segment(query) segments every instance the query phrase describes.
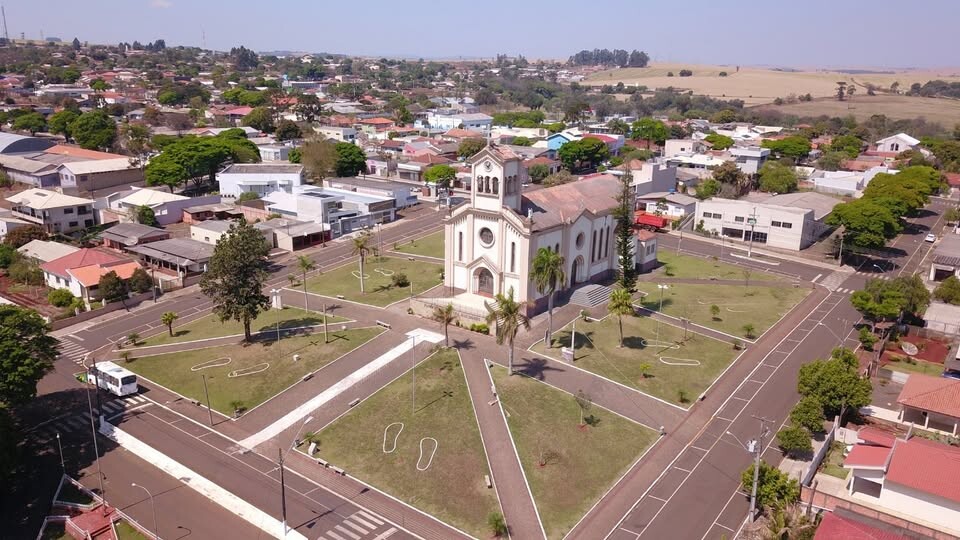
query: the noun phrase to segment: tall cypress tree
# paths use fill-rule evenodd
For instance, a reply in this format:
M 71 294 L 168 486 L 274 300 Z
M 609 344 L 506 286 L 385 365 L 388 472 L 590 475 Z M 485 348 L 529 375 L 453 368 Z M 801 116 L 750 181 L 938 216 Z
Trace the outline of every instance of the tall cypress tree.
M 621 286 L 628 290 L 632 290 L 637 275 L 634 256 L 634 222 L 635 192 L 632 186 L 632 175 L 629 171 L 620 178 L 621 184 L 620 191 L 616 198 L 617 206 L 613 213 L 616 223 L 616 249 L 619 262 L 619 274 L 618 279 Z
M 271 300 L 261 292 L 268 275 L 267 268 L 267 256 L 270 249 L 260 232 L 241 218 L 238 224 L 232 225 L 227 233 L 217 243 L 206 272 L 200 280 L 200 290 L 214 302 L 213 311 L 221 321 L 234 320 L 242 322 L 244 329 L 245 341 L 251 341 L 251 323 L 260 313 L 269 309 Z

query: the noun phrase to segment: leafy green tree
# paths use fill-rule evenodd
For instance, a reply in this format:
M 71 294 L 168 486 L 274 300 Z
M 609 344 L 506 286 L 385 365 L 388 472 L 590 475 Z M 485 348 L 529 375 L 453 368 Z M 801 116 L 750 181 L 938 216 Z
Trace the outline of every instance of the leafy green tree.
M 56 307 L 66 307 L 73 303 L 74 296 L 69 289 L 60 288 L 51 290 L 47 295 L 47 299 L 50 304 Z
M 24 257 L 17 257 L 10 265 L 7 270 L 8 276 L 16 282 L 24 284 L 38 286 L 44 284 L 44 276 L 43 272 L 36 263 L 31 260 Z
M 721 186 L 720 182 L 713 178 L 709 178 L 700 182 L 695 188 L 695 197 L 701 200 L 707 199 L 714 196 L 720 192 L 722 186 Z
M 144 293 L 152 290 L 153 286 L 154 286 L 153 281 L 149 274 L 142 268 L 136 268 L 127 282 L 129 289 L 137 293 Z
M 766 192 L 781 193 L 790 193 L 797 190 L 798 184 L 798 177 L 794 167 L 788 166 L 776 161 L 768 161 L 761 169 L 759 173 L 760 177 L 759 189 Z
M 640 118 L 631 125 L 631 131 L 630 135 L 632 139 L 637 140 L 647 140 L 647 149 L 649 150 L 653 142 L 661 147 L 670 135 L 670 131 L 663 122 L 649 117 L 644 118 Z
M 78 113 L 69 109 L 65 109 L 51 115 L 48 119 L 48 128 L 51 133 L 63 135 L 67 140 L 71 140 L 71 135 L 69 125 L 79 117 Z
M 920 315 L 929 304 L 931 296 L 930 292 L 925 285 L 923 278 L 917 274 L 913 274 L 909 276 L 901 276 L 888 281 L 880 280 L 869 280 L 866 285 L 866 290 L 871 290 L 876 287 L 893 289 L 898 292 L 903 296 L 904 300 L 902 307 L 905 312 Z
M 275 136 L 278 140 L 283 141 L 287 140 L 298 139 L 302 137 L 302 132 L 300 127 L 295 122 L 284 119 L 277 124 Z
M 817 166 L 821 169 L 828 171 L 837 171 L 840 167 L 842 163 L 847 157 L 845 153 L 833 151 L 826 151 L 817 161 Z
M 606 144 L 601 140 L 594 138 L 584 138 L 579 140 L 568 142 L 560 147 L 558 151 L 558 156 L 561 162 L 566 169 L 571 172 L 595 167 L 610 157 L 609 150 Z
M 21 115 L 16 118 L 13 123 L 13 129 L 21 131 L 29 131 L 31 135 L 33 135 L 46 129 L 47 125 L 46 121 L 43 115 L 33 112 Z
M 873 249 L 883 247 L 887 241 L 897 236 L 902 229 L 899 219 L 887 208 L 868 198 L 861 198 L 854 201 L 838 204 L 826 219 L 827 224 L 835 227 L 844 226 L 844 241 L 848 246 Z
M 778 156 L 791 158 L 795 160 L 799 160 L 807 156 L 811 150 L 811 142 L 806 138 L 799 135 L 795 135 L 779 139 L 771 139 L 765 140 L 761 143 L 762 147 L 770 149 L 772 153 Z
M 154 211 L 150 206 L 142 205 L 136 208 L 134 219 L 138 223 L 149 226 L 157 226 L 158 224 Z
M 533 141 L 527 137 L 519 136 L 512 140 L 511 144 L 517 146 L 523 146 L 528 147 L 533 145 Z
M 102 150 L 112 148 L 117 136 L 116 122 L 102 109 L 96 109 L 82 114 L 68 125 L 69 132 L 78 144 L 83 148 L 91 150 Z
M 172 327 L 175 322 L 180 316 L 175 312 L 169 311 L 165 312 L 161 315 L 160 321 L 163 325 L 167 326 L 169 336 L 173 337 Z
M 903 290 L 881 280 L 874 279 L 867 282 L 864 289 L 851 294 L 851 304 L 863 317 L 874 325 L 879 322 L 896 319 L 907 306 L 907 298 Z
M 533 164 L 528 169 L 528 175 L 534 184 L 540 184 L 546 177 L 550 175 L 550 168 L 545 164 Z
M 229 160 L 237 163 L 258 162 L 260 158 L 258 149 L 251 141 L 247 140 L 242 129 L 231 129 L 212 137 L 184 136 L 160 144 L 162 152 L 151 159 L 145 170 L 147 184 L 152 186 L 165 185 L 172 189 L 191 179 L 198 186 L 208 179 L 212 183 L 218 170 Z
M 272 112 L 266 107 L 256 107 L 242 119 L 241 123 L 245 126 L 251 127 L 265 133 L 272 133 L 275 129 Z
M 508 351 L 508 372 L 511 376 L 514 372 L 513 366 L 514 358 L 514 344 L 516 336 L 520 329 L 530 329 L 530 322 L 525 313 L 525 303 L 516 301 L 514 297 L 514 291 L 511 286 L 506 295 L 499 293 L 495 295 L 493 304 L 486 302 L 484 304 L 487 310 L 486 323 L 495 328 L 496 344 L 501 345 L 506 344 Z
M 791 421 L 794 425 L 801 426 L 814 433 L 824 432 L 823 424 L 825 419 L 823 409 L 823 405 L 816 396 L 805 396 L 798 403 L 791 411 L 789 416 Z
M 562 255 L 547 248 L 539 248 L 531 264 L 531 277 L 539 293 L 547 297 L 548 311 L 548 326 L 546 344 L 548 348 L 552 346 L 552 334 L 553 322 L 552 316 L 556 291 L 564 286 L 566 278 L 564 270 L 565 261 Z
M 830 150 L 844 153 L 849 158 L 856 158 L 860 153 L 863 144 L 862 140 L 855 136 L 851 135 L 841 135 L 833 138 L 830 145 Z
M 712 170 L 712 177 L 723 185 L 733 186 L 737 190 L 741 190 L 747 186 L 749 180 L 747 176 L 741 172 L 734 162 L 730 161 L 726 161 Z
M 297 257 L 297 267 L 301 273 L 301 284 L 303 288 L 304 298 L 304 310 L 308 312 L 309 308 L 307 290 L 307 277 L 308 273 L 316 269 L 317 265 L 313 260 L 306 256 L 301 255 Z M 326 317 L 326 313 L 324 313 L 324 318 Z
M 259 231 L 242 219 L 237 223 L 232 225 L 228 231 L 217 243 L 207 269 L 200 281 L 201 292 L 210 298 L 214 304 L 213 311 L 221 321 L 232 320 L 243 322 L 244 330 L 244 341 L 251 341 L 251 323 L 260 313 L 269 309 L 270 300 L 262 291 L 267 278 L 268 255 L 270 248 Z
M 124 300 L 127 296 L 128 290 L 127 285 L 113 270 L 99 277 L 98 290 L 101 298 L 106 302 L 112 302 Z
M 618 332 L 619 340 L 618 347 L 623 347 L 623 332 L 622 317 L 625 315 L 634 315 L 634 309 L 630 291 L 622 287 L 616 287 L 611 292 L 607 310 L 612 314 L 616 315 L 618 323 Z
M 294 148 L 289 151 L 288 157 L 288 162 L 295 164 L 300 164 L 302 160 L 302 152 L 300 148 Z
M 955 305 L 960 305 L 960 280 L 955 276 L 951 275 L 940 283 L 933 292 L 933 297 L 940 301 Z
M 145 173 L 145 179 L 148 186 L 166 186 L 173 194 L 174 188 L 178 187 L 184 183 L 188 174 L 185 168 L 172 160 L 152 160 L 146 168 Z
M 952 207 L 946 210 L 943 215 L 944 219 L 947 223 L 957 223 L 960 219 L 960 208 Z
M 120 140 L 123 147 L 131 154 L 135 157 L 138 164 L 142 169 L 145 165 L 147 160 L 147 156 L 151 149 L 150 138 L 150 130 L 145 124 L 141 123 L 132 122 L 123 124 L 120 128 Z
M 449 348 L 449 335 L 448 333 L 449 325 L 456 320 L 456 313 L 452 303 L 449 303 L 443 306 L 436 306 L 431 317 L 442 325 L 444 332 L 444 345 Z
M 366 156 L 361 148 L 353 144 L 345 142 L 339 142 L 334 145 L 334 149 L 336 156 L 336 161 L 334 166 L 335 172 L 338 177 L 351 177 L 366 172 Z
M 424 175 L 424 181 L 427 183 L 434 184 L 439 188 L 448 188 L 456 178 L 456 169 L 449 165 L 443 164 L 439 164 L 428 168 Z
M 780 430 L 777 434 L 778 447 L 787 455 L 794 457 L 801 455 L 805 453 L 809 453 L 813 450 L 810 433 L 803 427 L 796 425 L 792 425 Z
M 713 114 L 710 118 L 711 123 L 721 124 L 725 124 L 737 121 L 738 117 L 737 112 L 731 109 L 723 109 Z
M 734 140 L 730 137 L 715 133 L 711 133 L 705 137 L 705 140 L 711 144 L 714 150 L 726 150 L 734 145 Z
M 258 193 L 250 191 L 246 191 L 242 193 L 236 198 L 238 203 L 261 199 Z
M 46 232 L 38 225 L 31 224 L 11 230 L 4 236 L 3 243 L 15 249 L 20 247 L 34 240 L 46 240 L 48 236 Z
M 857 359 L 853 352 L 847 349 L 838 348 L 834 350 L 831 358 L 824 360 L 817 360 L 801 366 L 798 377 L 798 392 L 805 397 L 813 397 L 823 404 L 825 416 L 832 417 L 840 413 L 843 406 L 855 411 L 870 403 L 872 387 L 869 379 L 861 378 L 857 371 Z
M 765 461 L 761 461 L 758 476 L 757 503 L 759 508 L 775 506 L 786 506 L 798 502 L 800 495 L 800 486 L 797 480 L 792 478 L 787 474 L 774 467 L 769 466 Z M 754 473 L 754 464 L 752 464 L 741 474 L 741 488 L 747 493 L 751 492 Z
M 710 308 L 711 318 L 716 321 L 716 320 L 720 320 L 720 316 L 721 310 L 719 306 L 715 304 L 714 304 L 710 306 Z
M 457 154 L 459 158 L 469 158 L 479 152 L 486 147 L 486 141 L 478 138 L 469 138 L 462 140 L 458 147 Z
M 858 339 L 861 344 L 865 350 L 869 351 L 873 351 L 874 346 L 878 340 L 877 336 L 867 327 L 865 326 L 861 327 L 858 333 Z
M 58 356 L 57 341 L 48 335 L 49 327 L 36 311 L 11 305 L 0 304 L 0 408 L 22 404 L 36 396 L 36 387 L 41 378 L 53 369 L 53 363 Z
M 20 255 L 12 246 L 5 244 L 0 244 L 0 268 L 5 269 L 9 267 L 14 262 L 15 262 Z

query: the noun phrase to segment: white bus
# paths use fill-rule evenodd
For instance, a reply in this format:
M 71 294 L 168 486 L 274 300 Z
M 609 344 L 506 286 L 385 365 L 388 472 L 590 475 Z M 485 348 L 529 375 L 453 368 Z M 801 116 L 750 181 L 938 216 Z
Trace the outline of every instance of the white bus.
M 100 388 L 104 389 L 117 396 L 124 396 L 138 392 L 137 376 L 132 372 L 117 365 L 112 362 L 105 361 L 96 363 L 91 368 L 88 374 L 88 382 L 95 384 Z

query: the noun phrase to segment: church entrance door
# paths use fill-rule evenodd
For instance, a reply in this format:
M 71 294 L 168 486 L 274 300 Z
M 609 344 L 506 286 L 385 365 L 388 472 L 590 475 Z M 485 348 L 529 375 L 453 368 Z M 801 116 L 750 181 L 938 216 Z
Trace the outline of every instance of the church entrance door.
M 476 278 L 476 293 L 480 295 L 492 297 L 494 292 L 494 280 L 491 272 L 485 268 L 481 268 L 477 271 Z

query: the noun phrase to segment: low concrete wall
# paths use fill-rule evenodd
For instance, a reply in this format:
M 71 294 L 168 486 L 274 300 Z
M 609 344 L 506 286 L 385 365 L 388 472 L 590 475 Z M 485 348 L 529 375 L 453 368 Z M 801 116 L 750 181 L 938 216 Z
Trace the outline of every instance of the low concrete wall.
M 83 312 L 75 316 L 63 319 L 56 320 L 51 322 L 50 326 L 52 330 L 57 330 L 80 323 L 111 312 L 121 309 L 128 309 L 136 306 L 145 301 L 153 298 L 153 292 L 148 292 L 132 296 L 124 302 L 117 302 L 111 303 L 104 307 L 99 309 Z

